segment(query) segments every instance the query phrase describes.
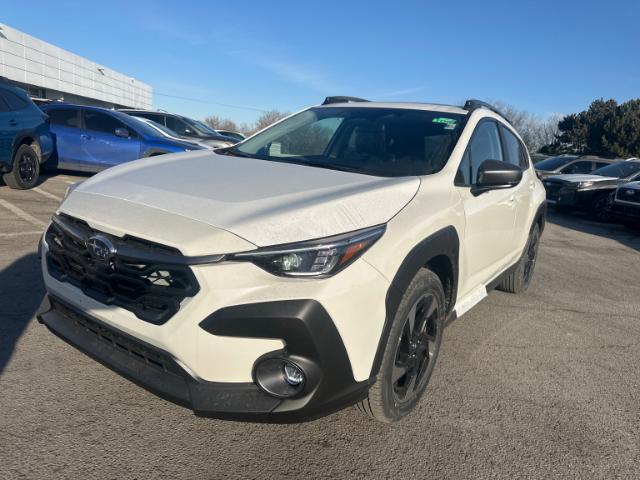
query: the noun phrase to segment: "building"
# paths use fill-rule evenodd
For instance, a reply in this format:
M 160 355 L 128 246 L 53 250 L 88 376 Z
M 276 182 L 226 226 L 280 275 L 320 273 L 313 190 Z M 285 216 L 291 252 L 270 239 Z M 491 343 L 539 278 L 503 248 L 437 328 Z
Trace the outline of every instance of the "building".
M 62 100 L 66 102 L 110 108 L 124 107 L 142 109 L 152 109 L 152 87 L 135 79 L 40 40 L 0 23 L 0 74 L 25 89 L 32 97 L 51 101 Z

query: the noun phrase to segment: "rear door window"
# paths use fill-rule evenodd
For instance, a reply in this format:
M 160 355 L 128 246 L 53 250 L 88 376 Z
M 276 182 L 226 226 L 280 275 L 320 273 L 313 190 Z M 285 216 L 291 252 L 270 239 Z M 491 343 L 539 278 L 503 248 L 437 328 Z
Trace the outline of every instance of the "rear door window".
M 27 101 L 16 94 L 8 91 L 3 92 L 3 96 L 11 111 L 18 111 L 26 109 L 30 105 Z
M 4 92 L 2 91 L 0 91 L 0 113 L 9 112 L 11 111 L 8 104 L 7 103 L 4 98 Z

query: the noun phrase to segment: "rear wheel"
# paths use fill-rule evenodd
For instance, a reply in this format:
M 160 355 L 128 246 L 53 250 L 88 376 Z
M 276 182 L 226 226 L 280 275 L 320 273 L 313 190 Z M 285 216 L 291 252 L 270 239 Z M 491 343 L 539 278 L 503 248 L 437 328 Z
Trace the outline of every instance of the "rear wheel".
M 372 418 L 387 423 L 400 420 L 412 410 L 418 402 L 426 388 L 434 368 L 442 340 L 445 315 L 445 299 L 443 287 L 438 277 L 432 272 L 423 268 L 416 275 L 405 292 L 394 318 L 376 383 L 371 387 L 366 398 L 357 405 L 358 409 Z
M 528 287 L 532 279 L 537 259 L 540 236 L 540 226 L 536 223 L 531 232 L 526 247 L 514 271 L 509 274 L 501 283 L 497 288 L 503 291 L 516 294 L 524 292 Z
M 3 175 L 3 180 L 10 188 L 17 189 L 27 189 L 32 188 L 37 185 L 40 168 L 40 159 L 35 149 L 28 145 L 21 145 L 17 150 L 14 156 L 11 171 Z

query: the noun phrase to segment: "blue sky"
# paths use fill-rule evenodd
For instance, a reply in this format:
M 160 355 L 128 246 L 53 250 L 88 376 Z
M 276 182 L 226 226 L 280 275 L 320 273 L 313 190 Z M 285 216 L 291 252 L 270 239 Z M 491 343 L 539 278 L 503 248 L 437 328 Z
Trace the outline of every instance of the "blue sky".
M 1 22 L 148 83 L 154 88 L 154 106 L 199 118 L 214 114 L 240 121 L 253 121 L 263 109 L 291 111 L 319 102 L 327 95 L 352 95 L 379 100 L 458 103 L 469 97 L 503 101 L 543 116 L 582 110 L 596 97 L 614 98 L 620 101 L 640 97 L 640 27 L 640 4 L 637 0 L 617 1 L 427 1 L 262 1 L 248 2 L 112 0 L 108 2 L 2 0 Z M 247 107 L 236 108 L 172 98 L 160 94 L 179 96 Z

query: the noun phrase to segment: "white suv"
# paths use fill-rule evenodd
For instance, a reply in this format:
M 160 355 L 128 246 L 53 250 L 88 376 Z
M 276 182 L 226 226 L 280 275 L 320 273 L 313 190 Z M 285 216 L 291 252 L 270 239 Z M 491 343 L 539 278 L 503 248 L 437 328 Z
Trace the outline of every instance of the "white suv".
M 347 97 L 329 97 L 324 103 L 293 115 L 233 147 L 144 159 L 107 170 L 71 189 L 53 218 L 40 246 L 47 296 L 37 318 L 58 335 L 110 367 L 160 395 L 193 409 L 196 414 L 221 418 L 284 422 L 312 419 L 353 404 L 372 417 L 386 422 L 400 419 L 417 404 L 433 372 L 445 325 L 471 308 L 494 287 L 516 293 L 524 291 L 531 280 L 545 216 L 545 193 L 518 133 L 490 105 L 470 100 L 462 107 L 410 103 L 375 103 Z

